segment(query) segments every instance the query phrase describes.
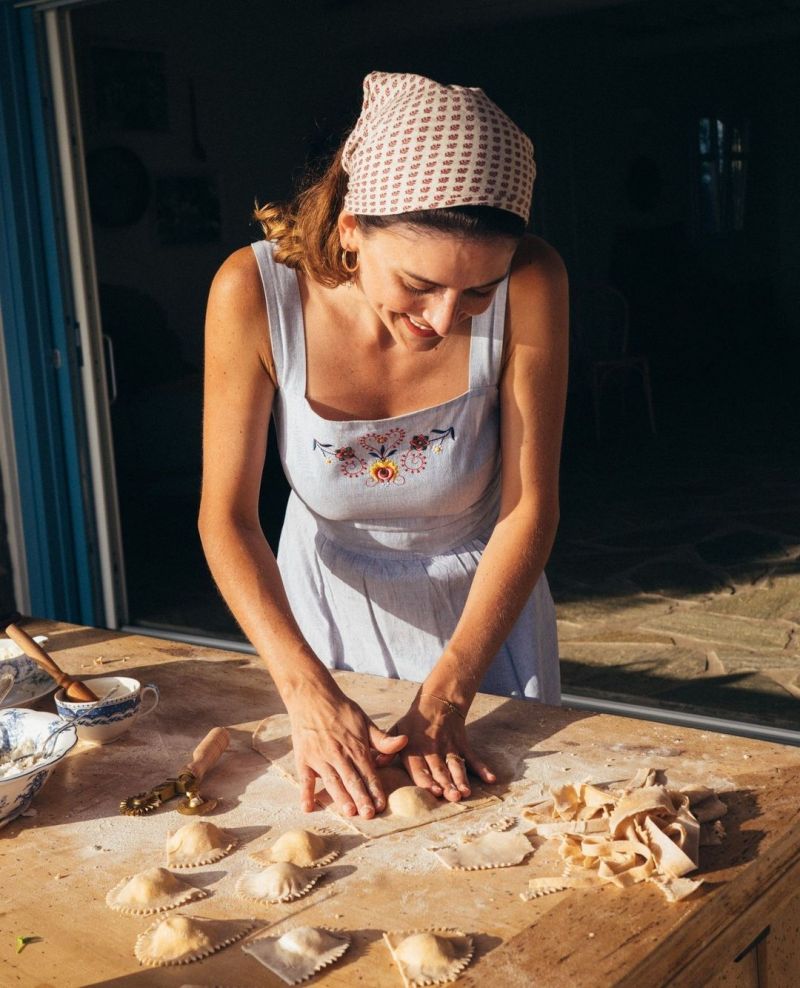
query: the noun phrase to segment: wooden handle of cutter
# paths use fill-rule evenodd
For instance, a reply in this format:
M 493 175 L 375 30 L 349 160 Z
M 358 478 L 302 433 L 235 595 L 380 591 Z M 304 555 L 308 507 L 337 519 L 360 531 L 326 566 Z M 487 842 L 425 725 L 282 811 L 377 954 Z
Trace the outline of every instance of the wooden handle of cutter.
M 65 673 L 56 663 L 27 632 L 12 623 L 6 626 L 5 632 L 18 646 L 26 655 L 35 661 L 50 674 L 57 684 L 64 689 L 69 700 L 80 702 L 93 702 L 99 700 L 89 687 Z
M 230 741 L 230 734 L 225 728 L 216 727 L 211 730 L 194 750 L 191 761 L 184 767 L 183 771 L 192 773 L 199 782 L 216 763 L 227 748 Z

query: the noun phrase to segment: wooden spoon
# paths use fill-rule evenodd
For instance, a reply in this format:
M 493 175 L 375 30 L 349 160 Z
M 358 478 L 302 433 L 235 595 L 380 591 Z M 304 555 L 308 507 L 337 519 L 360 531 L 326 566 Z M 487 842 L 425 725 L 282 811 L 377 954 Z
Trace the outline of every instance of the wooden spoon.
M 65 690 L 66 697 L 73 702 L 95 702 L 99 699 L 93 691 L 83 683 L 65 673 L 57 664 L 29 634 L 12 622 L 6 625 L 5 630 L 6 635 L 16 643 L 23 653 L 32 659 L 48 672 L 51 677 Z

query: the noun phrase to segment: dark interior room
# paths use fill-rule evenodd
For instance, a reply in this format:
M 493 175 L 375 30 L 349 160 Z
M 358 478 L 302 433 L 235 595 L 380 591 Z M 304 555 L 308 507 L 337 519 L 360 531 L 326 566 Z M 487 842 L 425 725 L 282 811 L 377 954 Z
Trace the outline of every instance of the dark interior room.
M 538 162 L 531 230 L 555 246 L 565 260 L 571 284 L 571 368 L 562 464 L 561 524 L 547 572 L 558 607 L 564 691 L 781 724 L 795 721 L 799 687 L 780 631 L 766 633 L 766 621 L 798 621 L 800 531 L 797 410 L 794 381 L 800 320 L 800 200 L 797 162 L 800 8 L 788 0 L 522 3 L 318 1 L 299 5 L 142 0 L 82 6 L 72 13 L 103 328 L 113 346 L 116 386 L 112 417 L 131 626 L 241 642 L 243 638 L 209 577 L 197 533 L 201 464 L 203 310 L 212 276 L 227 255 L 262 235 L 251 217 L 254 204 L 286 200 L 307 169 L 319 167 L 340 143 L 359 112 L 361 78 L 372 69 L 412 72 L 483 89 L 532 137 Z M 271 544 L 277 544 L 287 489 L 271 442 L 264 477 L 261 518 Z

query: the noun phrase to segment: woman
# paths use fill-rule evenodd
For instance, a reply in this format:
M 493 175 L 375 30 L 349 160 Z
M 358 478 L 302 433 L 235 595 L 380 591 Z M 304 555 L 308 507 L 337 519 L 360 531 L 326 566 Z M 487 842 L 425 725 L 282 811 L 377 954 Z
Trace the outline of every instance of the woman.
M 231 610 L 267 665 L 289 713 L 303 808 L 310 812 L 318 776 L 342 814 L 372 816 L 386 806 L 377 768 L 398 755 L 414 783 L 453 802 L 470 794 L 466 765 L 489 783 L 496 777 L 466 739 L 465 718 L 477 690 L 559 702 L 558 661 L 553 604 L 543 572 L 558 520 L 557 478 L 567 369 L 567 284 L 558 254 L 537 238 L 524 238 L 535 171 L 531 142 L 480 90 L 443 86 L 417 75 L 371 73 L 364 82 L 364 103 L 357 124 L 324 176 L 304 192 L 291 210 L 270 206 L 257 211 L 268 239 L 231 255 L 212 282 L 207 314 L 203 489 L 199 528 L 210 569 Z M 421 682 L 412 706 L 388 734 L 379 730 L 333 680 L 332 667 Z M 259 525 L 257 506 L 270 412 L 274 414 L 282 462 L 292 489 L 276 562 Z

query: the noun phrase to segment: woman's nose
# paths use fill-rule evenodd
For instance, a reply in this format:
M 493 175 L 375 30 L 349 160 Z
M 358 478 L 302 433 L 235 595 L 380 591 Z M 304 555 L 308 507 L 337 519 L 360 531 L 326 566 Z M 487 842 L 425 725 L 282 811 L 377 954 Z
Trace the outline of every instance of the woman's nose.
M 461 298 L 460 292 L 455 291 L 451 292 L 447 291 L 430 302 L 423 313 L 426 322 L 441 336 L 446 336 L 457 323 Z

